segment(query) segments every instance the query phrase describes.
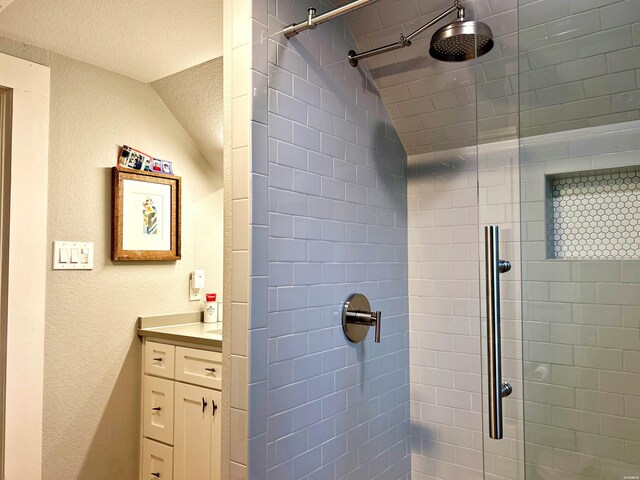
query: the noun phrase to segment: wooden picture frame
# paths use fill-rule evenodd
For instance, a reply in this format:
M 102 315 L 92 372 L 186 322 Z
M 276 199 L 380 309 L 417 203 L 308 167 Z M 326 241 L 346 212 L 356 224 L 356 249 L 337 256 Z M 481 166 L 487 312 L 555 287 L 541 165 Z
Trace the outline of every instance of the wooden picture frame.
M 112 167 L 112 261 L 174 261 L 181 259 L 181 177 L 135 170 L 119 167 Z

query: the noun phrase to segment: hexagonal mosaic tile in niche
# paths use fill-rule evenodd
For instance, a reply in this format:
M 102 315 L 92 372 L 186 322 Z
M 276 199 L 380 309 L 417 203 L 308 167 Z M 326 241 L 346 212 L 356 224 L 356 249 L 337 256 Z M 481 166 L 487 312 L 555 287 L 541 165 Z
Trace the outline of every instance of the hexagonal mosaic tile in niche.
M 640 167 L 633 168 L 597 170 L 547 176 L 546 215 L 547 243 L 547 258 L 564 259 L 640 259 Z

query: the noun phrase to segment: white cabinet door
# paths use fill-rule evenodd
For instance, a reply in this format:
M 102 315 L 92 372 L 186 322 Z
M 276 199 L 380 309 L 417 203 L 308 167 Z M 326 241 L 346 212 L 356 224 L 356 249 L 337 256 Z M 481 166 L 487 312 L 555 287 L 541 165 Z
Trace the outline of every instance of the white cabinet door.
M 212 418 L 211 389 L 175 382 L 174 423 L 174 480 L 211 480 L 212 436 Z
M 212 427 L 211 432 L 212 436 L 211 445 L 211 480 L 220 480 L 221 476 L 220 472 L 221 468 L 221 391 L 210 390 L 212 408 L 211 413 Z

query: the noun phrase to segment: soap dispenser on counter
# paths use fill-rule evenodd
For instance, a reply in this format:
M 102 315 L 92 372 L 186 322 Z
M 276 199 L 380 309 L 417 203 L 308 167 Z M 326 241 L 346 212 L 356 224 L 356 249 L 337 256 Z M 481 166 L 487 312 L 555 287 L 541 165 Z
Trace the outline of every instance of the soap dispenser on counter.
M 218 322 L 218 312 L 217 293 L 208 293 L 204 296 L 206 297 L 204 312 L 204 323 L 214 323 Z

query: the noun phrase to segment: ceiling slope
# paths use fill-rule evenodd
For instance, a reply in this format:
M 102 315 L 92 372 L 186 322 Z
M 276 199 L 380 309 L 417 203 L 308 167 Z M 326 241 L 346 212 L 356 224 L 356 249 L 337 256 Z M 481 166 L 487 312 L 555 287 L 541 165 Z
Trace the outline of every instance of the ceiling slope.
M 0 0 L 0 35 L 43 48 L 146 82 L 155 81 L 222 55 L 222 0 L 181 0 L 177 2 L 162 0 L 109 0 L 14 0 L 7 6 L 7 0 Z

